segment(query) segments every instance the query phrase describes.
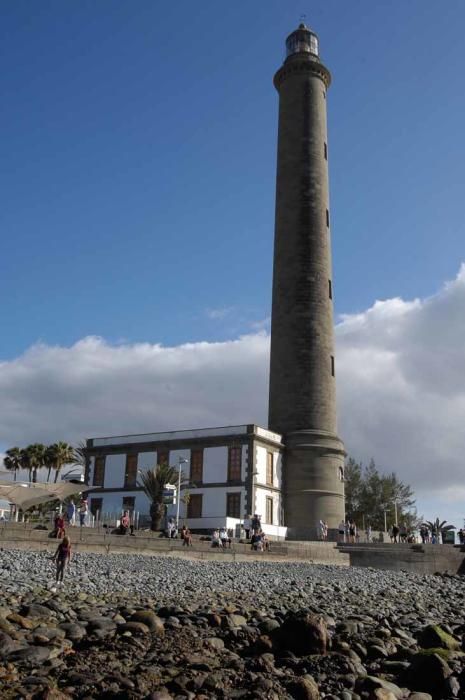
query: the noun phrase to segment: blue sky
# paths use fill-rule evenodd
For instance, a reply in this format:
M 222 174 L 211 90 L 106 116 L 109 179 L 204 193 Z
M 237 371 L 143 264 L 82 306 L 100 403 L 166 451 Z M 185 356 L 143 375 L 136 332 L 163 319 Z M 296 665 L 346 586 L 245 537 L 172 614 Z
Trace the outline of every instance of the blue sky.
M 382 469 L 395 469 L 418 492 L 421 512 L 430 519 L 452 507 L 456 524 L 462 524 L 465 399 L 465 266 L 463 185 L 465 92 L 463 88 L 465 4 L 462 0 L 401 2 L 274 0 L 223 2 L 84 0 L 78 2 L 9 0 L 0 5 L 0 77 L 2 150 L 0 160 L 0 229 L 3 245 L 0 260 L 0 452 L 10 446 L 66 439 L 75 442 L 85 437 L 248 422 L 266 423 L 268 338 L 259 334 L 270 314 L 278 98 L 271 79 L 284 58 L 284 39 L 306 13 L 306 21 L 319 34 L 321 57 L 334 76 L 328 97 L 332 240 L 336 313 L 343 319 L 336 332 L 340 429 L 349 453 L 367 463 L 372 455 Z
M 463 37 L 465 4 L 455 0 L 442 4 L 420 0 L 402 3 L 274 1 L 250 3 L 121 1 L 63 3 L 57 0 L 16 1 L 2 3 L 1 31 L 2 157 L 0 163 L 2 253 L 0 267 L 1 358 L 12 358 L 38 340 L 66 345 L 92 333 L 113 341 L 176 342 L 232 338 L 268 316 L 270 308 L 277 102 L 271 79 L 282 60 L 285 35 L 296 26 L 303 12 L 320 37 L 322 58 L 334 75 L 328 105 L 334 273 L 337 311 L 346 313 L 364 309 L 377 299 L 431 294 L 456 273 L 463 255 L 463 115 L 465 111 Z

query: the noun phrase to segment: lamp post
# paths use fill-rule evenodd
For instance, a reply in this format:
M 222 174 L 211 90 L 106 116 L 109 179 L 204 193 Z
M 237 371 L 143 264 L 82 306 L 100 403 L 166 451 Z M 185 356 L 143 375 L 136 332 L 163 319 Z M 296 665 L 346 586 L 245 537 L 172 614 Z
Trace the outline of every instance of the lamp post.
M 181 484 L 182 464 L 188 463 L 188 459 L 179 456 L 178 463 L 179 461 L 178 472 L 178 477 L 177 496 L 177 500 L 176 523 L 176 530 L 179 531 L 179 523 L 180 501 L 180 490 Z

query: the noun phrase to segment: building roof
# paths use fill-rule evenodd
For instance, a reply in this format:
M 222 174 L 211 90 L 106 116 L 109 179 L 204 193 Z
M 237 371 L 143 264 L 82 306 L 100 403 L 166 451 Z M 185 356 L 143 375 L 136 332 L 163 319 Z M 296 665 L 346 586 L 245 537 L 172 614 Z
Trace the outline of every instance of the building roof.
M 244 425 L 227 426 L 151 433 L 101 437 L 92 438 L 88 440 L 88 447 L 97 447 L 121 445 L 153 442 L 176 441 L 184 441 L 192 439 L 231 437 L 236 436 L 252 434 L 256 436 L 281 445 L 282 439 L 281 435 L 261 427 L 254 424 L 242 424 Z

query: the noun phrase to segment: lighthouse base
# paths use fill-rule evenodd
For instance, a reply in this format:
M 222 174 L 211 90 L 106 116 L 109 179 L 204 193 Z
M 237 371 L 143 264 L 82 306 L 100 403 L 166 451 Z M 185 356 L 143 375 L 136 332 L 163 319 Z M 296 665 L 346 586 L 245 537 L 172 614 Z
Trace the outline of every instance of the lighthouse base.
M 319 526 L 320 521 L 324 521 L 328 528 L 328 539 L 336 539 L 338 524 L 345 518 L 344 497 L 344 459 L 346 455 L 343 443 L 335 434 L 323 431 L 304 430 L 290 433 L 284 436 L 285 450 L 283 469 L 283 499 L 285 524 L 288 528 L 287 539 L 294 540 L 315 540 L 321 537 Z

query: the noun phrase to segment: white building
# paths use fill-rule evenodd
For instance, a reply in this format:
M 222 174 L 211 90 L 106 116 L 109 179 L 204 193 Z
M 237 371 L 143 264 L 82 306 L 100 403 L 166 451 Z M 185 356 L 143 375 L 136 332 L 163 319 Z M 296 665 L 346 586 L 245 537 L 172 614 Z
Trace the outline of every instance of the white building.
M 146 434 L 96 438 L 86 441 L 90 459 L 86 477 L 86 483 L 99 488 L 89 492 L 90 510 L 95 517 L 104 518 L 105 514 L 119 516 L 124 509 L 148 517 L 150 505 L 148 498 L 137 484 L 139 471 L 147 470 L 157 464 L 166 463 L 176 466 L 184 459 L 183 474 L 189 479 L 187 508 L 183 502 L 181 490 L 180 520 L 187 519 L 190 528 L 195 531 L 210 531 L 215 527 L 228 526 L 241 522 L 250 514 L 258 514 L 261 518 L 262 528 L 268 535 L 284 537 L 287 529 L 282 526 L 281 469 L 283 446 L 281 436 L 261 427 L 252 424 L 244 425 Z

